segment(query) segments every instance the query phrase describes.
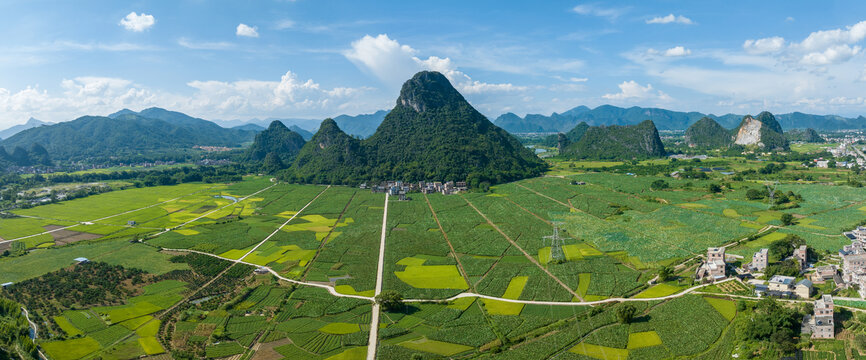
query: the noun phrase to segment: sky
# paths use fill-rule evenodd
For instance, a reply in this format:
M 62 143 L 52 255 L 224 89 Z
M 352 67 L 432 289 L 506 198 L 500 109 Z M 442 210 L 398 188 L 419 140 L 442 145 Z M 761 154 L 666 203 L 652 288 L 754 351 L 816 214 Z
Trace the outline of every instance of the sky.
M 70 120 L 84 115 L 106 115 L 126 107 L 136 111 L 156 106 L 208 119 L 295 118 L 317 119 L 344 114 L 360 114 L 393 107 L 402 83 L 420 69 L 443 72 L 474 107 L 492 119 L 506 112 L 551 114 L 582 105 L 648 106 L 718 114 L 755 114 L 766 109 L 777 114 L 794 111 L 851 116 L 866 114 L 866 1 L 678 1 L 593 2 L 575 1 L 523 2 L 495 1 L 351 1 L 275 0 L 71 1 L 3 0 L 0 11 L 0 129 L 23 122 L 31 117 L 54 122 Z

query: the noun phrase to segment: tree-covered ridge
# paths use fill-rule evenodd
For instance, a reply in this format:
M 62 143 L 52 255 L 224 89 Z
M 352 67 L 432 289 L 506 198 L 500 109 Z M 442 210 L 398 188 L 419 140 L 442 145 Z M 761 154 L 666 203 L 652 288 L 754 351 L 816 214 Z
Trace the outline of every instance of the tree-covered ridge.
M 269 169 L 281 169 L 289 165 L 295 158 L 305 143 L 302 136 L 286 127 L 281 121 L 273 121 L 267 129 L 257 134 L 253 143 L 247 152 L 246 159 L 253 162 L 264 162 L 264 166 Z
M 811 128 L 808 128 L 804 130 L 798 129 L 794 129 L 787 131 L 784 133 L 786 137 L 789 141 L 799 141 L 809 143 L 823 143 L 826 141 L 818 133 L 817 131 Z
M 35 143 L 41 144 L 54 159 L 71 160 L 78 160 L 96 157 L 111 157 L 177 149 L 188 149 L 195 145 L 225 146 L 234 147 L 252 140 L 255 135 L 254 131 L 221 128 L 214 123 L 163 110 L 148 110 L 140 112 L 165 119 L 153 118 L 134 113 L 116 114 L 114 118 L 98 116 L 85 116 L 72 121 L 28 129 L 0 142 L 7 149 L 16 147 L 29 148 Z
M 46 149 L 38 143 L 33 143 L 28 150 L 27 150 L 20 146 L 15 146 L 10 153 L 2 146 L 0 146 L 0 168 L 5 168 L 12 165 L 21 166 L 51 165 L 51 159 Z
M 610 126 L 591 127 L 587 128 L 583 136 L 577 141 L 565 147 L 561 153 L 564 157 L 576 159 L 599 159 L 603 160 L 618 159 L 639 159 L 664 156 L 666 152 L 659 136 L 657 129 L 652 121 L 647 120 L 639 124 L 627 126 L 614 125 Z
M 288 171 L 284 173 L 283 177 L 291 181 L 309 183 L 355 184 L 367 180 L 369 172 L 365 151 L 361 141 L 348 135 L 339 128 L 333 119 L 325 119 L 310 141 L 301 148 L 298 155 Z
M 410 181 L 433 180 L 441 181 L 466 180 L 475 185 L 485 182 L 496 183 L 540 175 L 547 165 L 519 143 L 517 139 L 493 124 L 467 102 L 441 73 L 424 71 L 417 74 L 404 84 L 396 104 L 370 138 L 360 141 L 345 134 L 332 119 L 325 120 L 314 138 L 305 145 L 286 177 L 299 181 L 327 183 L 354 183 L 370 180 L 399 179 Z
M 685 133 L 685 141 L 690 147 L 711 148 L 724 148 L 733 144 L 733 136 L 731 132 L 720 125 L 714 120 L 708 117 L 704 117 L 690 126 Z

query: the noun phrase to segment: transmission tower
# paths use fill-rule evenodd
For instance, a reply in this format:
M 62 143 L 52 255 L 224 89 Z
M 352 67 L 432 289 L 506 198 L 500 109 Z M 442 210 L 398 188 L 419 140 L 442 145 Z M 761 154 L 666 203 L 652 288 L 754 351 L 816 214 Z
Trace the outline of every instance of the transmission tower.
M 550 244 L 551 248 L 550 253 L 550 260 L 557 262 L 564 261 L 565 259 L 564 253 L 562 247 L 564 240 L 560 235 L 559 230 L 559 226 L 563 223 L 559 222 L 553 222 L 554 228 L 553 235 L 543 237 L 544 240 L 550 240 Z
M 776 189 L 780 182 L 776 181 L 772 183 L 765 183 L 766 186 L 768 191 L 769 199 L 769 205 L 771 208 L 774 204 L 774 201 Z

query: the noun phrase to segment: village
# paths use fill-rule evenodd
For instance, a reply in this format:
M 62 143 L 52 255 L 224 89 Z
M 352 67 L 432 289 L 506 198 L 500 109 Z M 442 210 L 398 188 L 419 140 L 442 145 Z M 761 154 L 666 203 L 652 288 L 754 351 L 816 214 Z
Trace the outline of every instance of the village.
M 450 195 L 459 192 L 464 192 L 468 190 L 467 182 L 463 181 L 431 182 L 422 182 L 385 181 L 378 184 L 373 184 L 363 183 L 358 187 L 361 189 L 369 189 L 374 193 L 387 193 L 391 196 L 395 196 L 402 201 L 410 200 L 407 194 L 413 192 L 419 192 L 423 194 L 427 194 L 440 193 L 444 195 Z
M 795 248 L 792 255 L 784 260 L 793 260 L 799 265 L 799 277 L 774 274 L 768 278 L 764 273 L 770 265 L 769 248 L 762 248 L 753 254 L 751 260 L 737 267 L 732 268 L 732 264 L 741 260 L 727 253 L 725 247 L 716 247 L 708 248 L 705 258 L 695 271 L 695 280 L 700 283 L 720 282 L 734 276 L 752 286 L 753 296 L 762 298 L 766 297 L 784 299 L 813 300 L 813 314 L 803 317 L 802 332 L 818 339 L 831 339 L 835 337 L 834 307 L 833 294 L 819 292 L 815 285 L 832 285 L 831 290 L 846 290 L 849 294 L 856 293 L 860 299 L 866 299 L 866 227 L 860 226 L 842 234 L 852 241 L 850 245 L 846 245 L 836 253 L 817 261 L 807 245 L 801 245 Z

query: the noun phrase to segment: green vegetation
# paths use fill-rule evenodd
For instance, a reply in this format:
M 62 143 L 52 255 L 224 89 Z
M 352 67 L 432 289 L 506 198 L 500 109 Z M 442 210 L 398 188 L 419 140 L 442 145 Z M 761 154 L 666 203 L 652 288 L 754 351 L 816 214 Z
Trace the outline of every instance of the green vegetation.
M 724 128 L 711 118 L 707 117 L 703 117 L 688 128 L 685 133 L 685 141 L 690 147 L 707 148 L 724 148 L 733 144 L 733 137 L 732 132 Z
M 285 167 L 293 161 L 305 142 L 301 135 L 289 129 L 281 122 L 277 120 L 272 122 L 267 129 L 257 134 L 253 143 L 247 151 L 247 160 L 255 162 L 262 162 L 265 170 L 271 172 L 277 171 Z
M 369 180 L 400 179 L 407 181 L 435 180 L 444 181 L 467 181 L 471 187 L 483 187 L 482 184 L 500 183 L 539 175 L 546 169 L 546 165 L 508 133 L 492 124 L 486 117 L 478 112 L 455 90 L 444 76 L 437 72 L 424 71 L 417 74 L 404 84 L 394 109 L 390 111 L 371 138 L 361 141 L 353 138 L 340 130 L 335 121 L 328 119 L 324 121 L 315 135 L 301 150 L 294 164 L 281 177 L 291 181 L 309 183 L 356 184 Z
M 636 125 L 626 126 L 613 125 L 605 127 L 589 127 L 580 138 L 574 141 L 567 137 L 570 143 L 560 151 L 561 155 L 567 158 L 580 159 L 596 159 L 609 160 L 613 159 L 626 160 L 636 158 L 640 159 L 664 156 L 666 152 L 653 122 L 648 120 Z

